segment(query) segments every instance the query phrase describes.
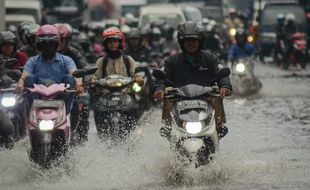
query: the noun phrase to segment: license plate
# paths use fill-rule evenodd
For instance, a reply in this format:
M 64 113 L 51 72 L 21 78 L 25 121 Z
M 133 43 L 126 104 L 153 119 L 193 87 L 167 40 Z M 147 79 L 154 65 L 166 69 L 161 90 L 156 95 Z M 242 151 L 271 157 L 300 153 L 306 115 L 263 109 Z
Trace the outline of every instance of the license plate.
M 120 99 L 120 97 L 112 97 L 112 101 L 119 101 Z

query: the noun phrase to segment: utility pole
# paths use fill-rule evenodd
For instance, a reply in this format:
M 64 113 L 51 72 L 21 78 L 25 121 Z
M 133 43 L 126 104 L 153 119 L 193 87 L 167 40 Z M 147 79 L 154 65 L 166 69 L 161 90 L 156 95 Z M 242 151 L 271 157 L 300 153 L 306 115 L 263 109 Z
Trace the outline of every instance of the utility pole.
M 5 29 L 5 14 L 6 16 L 5 11 L 5 1 L 7 0 L 0 0 L 0 31 L 4 31 Z

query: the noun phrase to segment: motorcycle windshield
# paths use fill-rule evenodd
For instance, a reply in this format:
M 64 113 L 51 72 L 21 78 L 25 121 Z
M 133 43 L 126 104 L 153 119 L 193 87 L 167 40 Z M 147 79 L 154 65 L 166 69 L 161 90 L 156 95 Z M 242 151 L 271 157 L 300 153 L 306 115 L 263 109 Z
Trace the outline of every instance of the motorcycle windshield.
M 183 121 L 190 122 L 196 122 L 205 120 L 205 119 L 211 115 L 212 115 L 213 110 L 212 106 L 207 103 L 207 102 L 200 100 L 185 100 L 187 101 L 183 101 L 177 102 L 174 106 L 173 111 L 173 115 L 175 115 L 175 116 Z
M 188 97 L 191 98 L 196 97 L 209 93 L 213 92 L 215 90 L 211 87 L 207 87 L 194 84 L 190 84 L 185 86 L 183 86 L 175 89 L 178 91 L 178 94 L 184 97 Z

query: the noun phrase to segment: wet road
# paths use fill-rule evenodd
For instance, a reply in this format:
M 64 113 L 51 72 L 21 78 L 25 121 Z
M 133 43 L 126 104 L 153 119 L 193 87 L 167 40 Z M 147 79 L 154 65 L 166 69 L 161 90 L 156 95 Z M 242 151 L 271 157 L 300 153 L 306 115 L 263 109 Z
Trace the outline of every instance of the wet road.
M 310 189 L 310 88 L 309 68 L 306 72 L 283 71 L 268 65 L 257 65 L 256 72 L 264 86 L 262 91 L 259 95 L 246 99 L 227 99 L 225 105 L 230 133 L 221 141 L 220 150 L 215 162 L 206 168 L 176 168 L 167 142 L 158 135 L 160 111 L 156 110 L 146 117 L 146 121 L 140 126 L 126 143 L 115 148 L 111 148 L 99 141 L 93 125 L 90 131 L 90 140 L 83 147 L 75 147 L 72 151 L 70 160 L 63 166 L 47 172 L 43 172 L 32 167 L 29 162 L 26 151 L 28 146 L 27 138 L 17 144 L 14 150 L 0 152 L 0 189 L 29 189 L 33 190 L 38 189 L 138 189 L 234 189 L 242 190 L 255 189 L 298 189 L 305 190 Z M 297 76 L 292 74 L 297 72 Z

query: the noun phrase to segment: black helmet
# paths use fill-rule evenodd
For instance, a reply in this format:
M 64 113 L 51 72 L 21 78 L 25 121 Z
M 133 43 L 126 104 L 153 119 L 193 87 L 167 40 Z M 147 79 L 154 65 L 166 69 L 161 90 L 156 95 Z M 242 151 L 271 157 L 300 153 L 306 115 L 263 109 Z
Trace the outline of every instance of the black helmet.
M 197 38 L 200 42 L 200 49 L 202 49 L 204 41 L 204 30 L 201 23 L 193 21 L 188 21 L 184 23 L 179 25 L 178 27 L 178 31 L 177 38 L 181 49 L 184 50 L 183 46 L 183 42 L 185 38 Z
M 142 35 L 139 29 L 132 29 L 128 34 L 128 39 L 135 38 L 139 38 L 140 39 Z

